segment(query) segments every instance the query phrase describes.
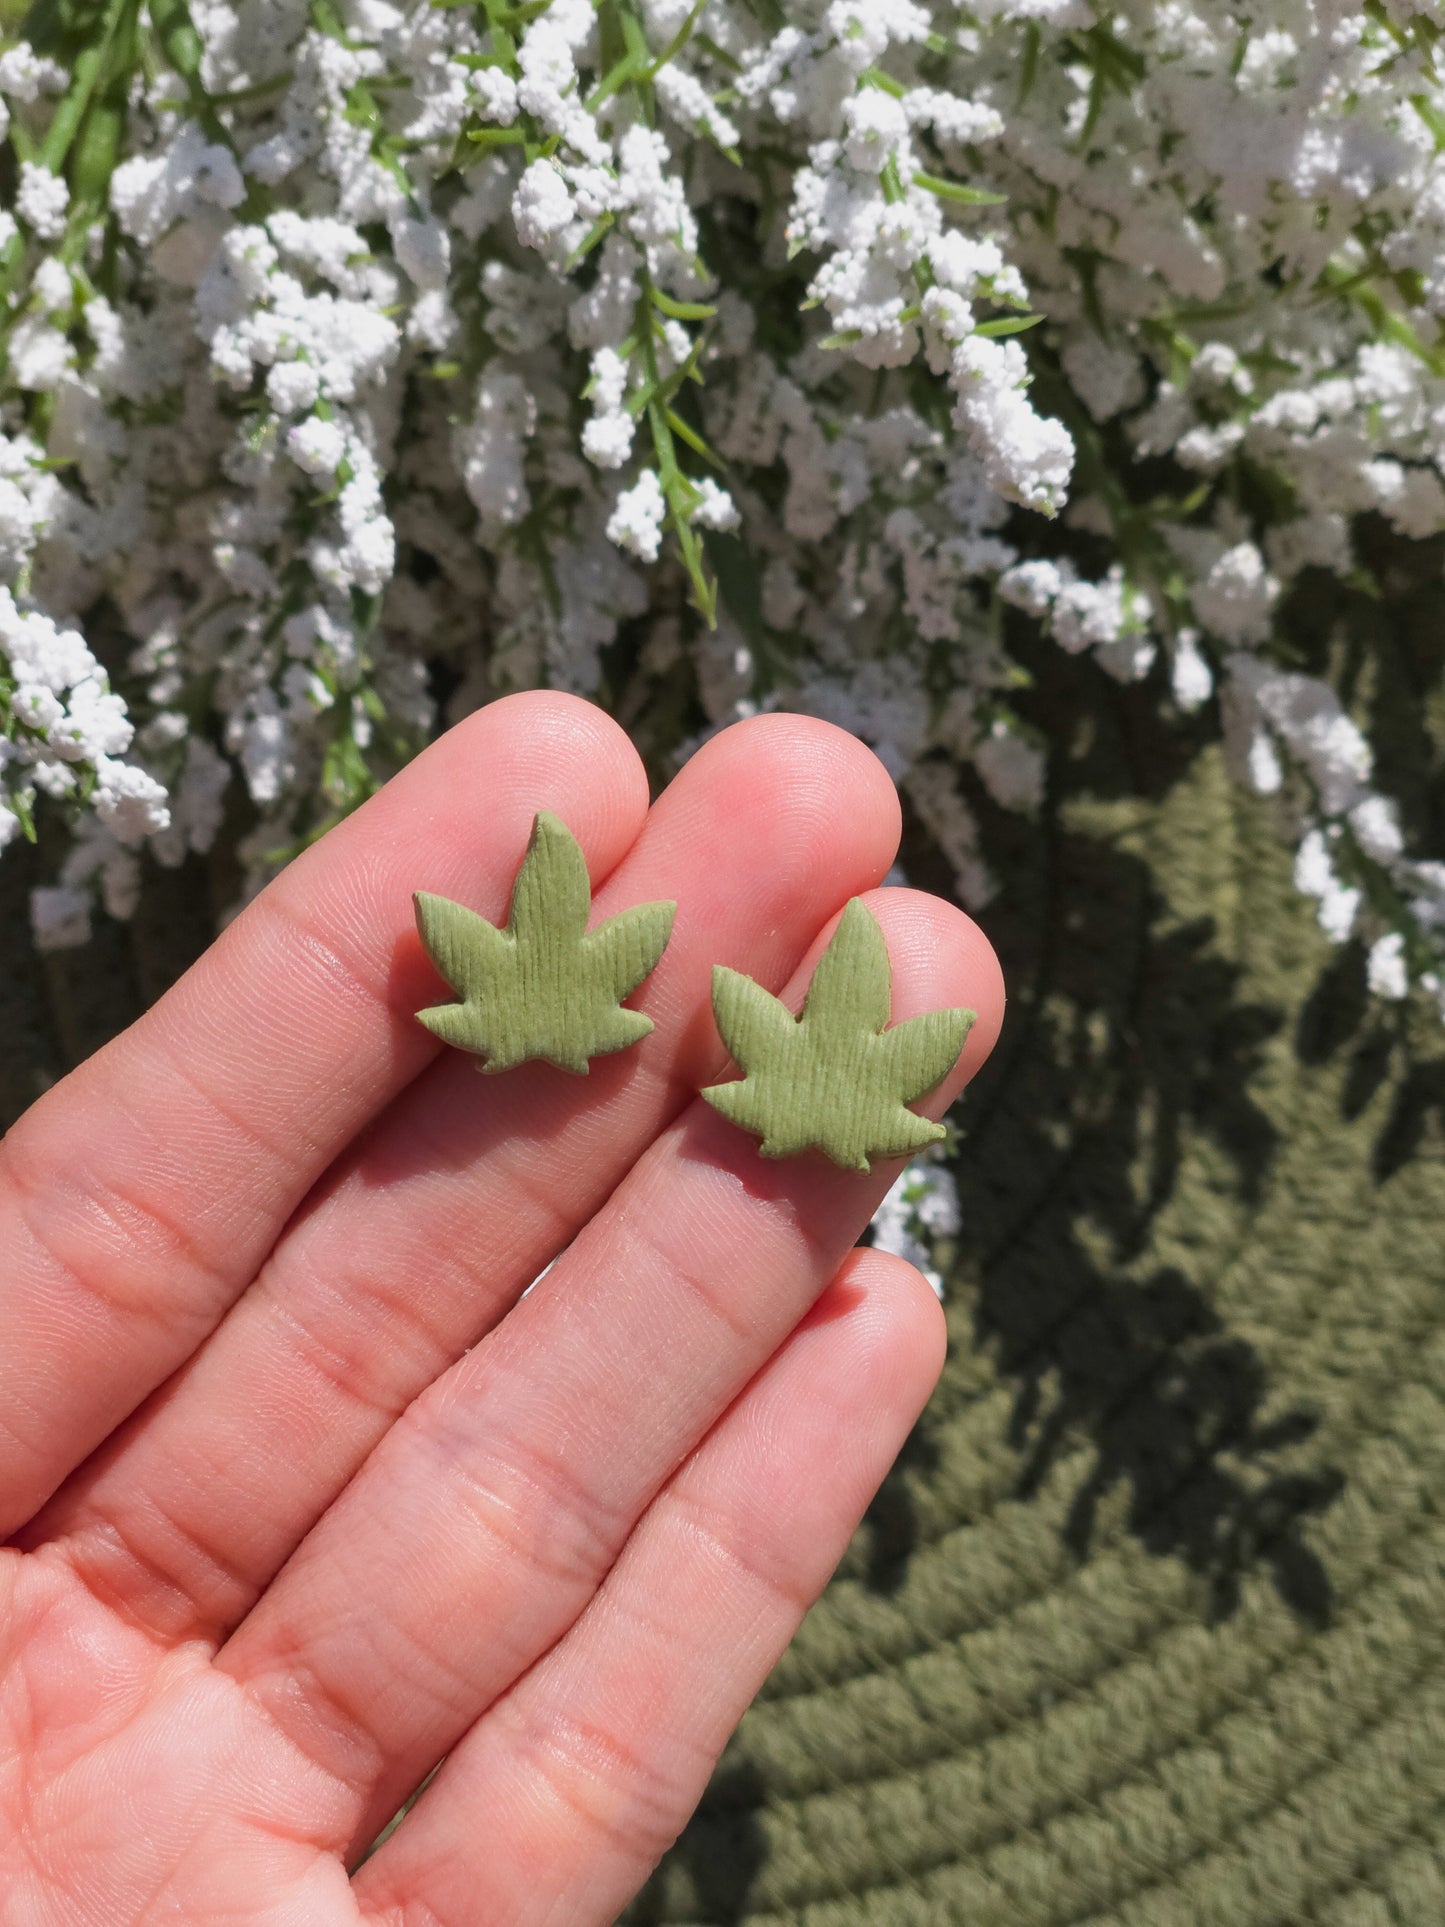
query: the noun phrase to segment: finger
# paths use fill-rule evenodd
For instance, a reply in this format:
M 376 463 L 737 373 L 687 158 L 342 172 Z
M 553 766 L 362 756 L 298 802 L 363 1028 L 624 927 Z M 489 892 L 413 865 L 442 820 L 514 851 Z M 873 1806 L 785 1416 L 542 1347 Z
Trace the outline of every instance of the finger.
M 769 1164 L 746 1137 L 698 1100 L 658 1139 L 532 1294 L 487 1339 L 412 1404 L 218 1657 L 293 1742 L 356 1794 L 358 1839 L 383 1820 L 481 1710 L 571 1625 L 654 1493 L 803 1315 L 868 1221 L 897 1167 L 847 1173 L 814 1156 Z M 881 890 L 870 897 L 894 959 L 896 1017 L 969 1001 L 981 1014 L 962 1061 L 928 1102 L 937 1115 L 989 1048 L 1002 1016 L 998 965 L 976 926 L 954 907 L 908 890 Z M 812 970 L 808 961 L 788 992 L 797 1006 Z
M 648 1508 L 606 1581 L 570 1632 L 465 1736 L 413 1813 L 360 1873 L 353 1888 L 370 1927 L 505 1921 L 512 1927 L 612 1922 L 683 1827 L 727 1739 L 828 1578 L 936 1382 L 946 1344 L 942 1311 L 915 1268 L 877 1251 L 850 1258 L 815 1308 Z
M 819 925 L 851 895 L 876 883 L 892 861 L 900 828 L 896 792 L 881 763 L 854 738 L 813 719 L 770 715 L 723 732 L 694 757 L 654 808 L 640 838 L 598 897 L 597 914 L 662 897 L 679 902 L 672 940 L 657 970 L 632 1001 L 657 1023 L 644 1048 L 597 1061 L 584 1081 L 539 1065 L 481 1081 L 469 1059 L 452 1052 L 421 1076 L 345 1159 L 283 1238 L 260 1278 L 185 1369 L 35 1520 L 23 1543 L 57 1537 L 90 1588 L 166 1638 L 218 1637 L 235 1623 L 403 1408 L 487 1329 L 601 1205 L 643 1149 L 723 1063 L 708 1012 L 711 964 L 722 958 L 776 986 L 784 982 Z
M 296 1203 L 350 1138 L 440 1049 L 411 1017 L 436 984 L 413 928 L 410 895 L 417 887 L 462 896 L 489 915 L 501 915 L 535 809 L 549 807 L 573 827 L 599 879 L 626 853 L 647 814 L 646 774 L 624 733 L 599 710 L 572 697 L 534 693 L 497 703 L 460 725 L 281 876 L 152 1011 L 43 1099 L 4 1142 L 0 1173 L 0 1537 L 28 1517 L 70 1468 L 191 1352 L 253 1276 Z

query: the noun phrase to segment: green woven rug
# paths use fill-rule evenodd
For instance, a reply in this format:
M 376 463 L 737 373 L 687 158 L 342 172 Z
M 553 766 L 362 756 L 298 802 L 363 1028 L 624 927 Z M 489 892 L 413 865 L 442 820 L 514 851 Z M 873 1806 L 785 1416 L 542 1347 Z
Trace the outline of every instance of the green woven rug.
M 948 1300 L 953 1350 L 943 1386 L 829 1592 L 744 1724 L 696 1820 L 630 1916 L 639 1922 L 1006 1927 L 1439 1927 L 1445 1917 L 1445 1063 L 1438 1024 L 1367 1004 L 1358 952 L 1328 950 L 1294 892 L 1264 811 L 1229 787 L 1215 751 L 1147 723 L 1147 704 L 1081 677 L 1061 693 L 1078 718 L 1041 823 L 989 822 L 990 856 L 1005 885 L 986 917 L 1011 977 L 1011 1012 L 997 1056 L 962 1108 L 965 1230 Z M 95 950 L 38 964 L 8 940 L 2 1099 L 8 1113 L 158 991 L 205 935 L 208 877 L 195 870 L 155 882 L 134 928 L 104 931 Z M 0 930 L 18 929 L 26 866 L 0 865 Z

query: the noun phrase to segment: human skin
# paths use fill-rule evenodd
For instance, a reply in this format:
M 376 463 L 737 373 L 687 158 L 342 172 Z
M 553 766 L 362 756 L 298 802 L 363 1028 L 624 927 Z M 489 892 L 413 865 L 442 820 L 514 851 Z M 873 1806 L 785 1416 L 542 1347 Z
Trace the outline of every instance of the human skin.
M 797 1003 L 844 902 L 863 893 L 891 948 L 894 1019 L 949 1005 L 979 1011 L 958 1066 L 921 1108 L 938 1116 L 989 1052 L 1003 1016 L 1002 979 L 987 940 L 955 906 L 903 888 L 878 889 L 900 834 L 895 788 L 871 752 L 838 729 L 803 717 L 754 718 L 713 738 L 650 809 L 643 766 L 620 728 L 580 699 L 535 692 L 500 700 L 458 726 L 270 885 L 164 1000 L 35 1105 L 0 1146 L 0 1871 L 0 1923 L 427 1927 L 612 1921 L 686 1820 L 728 1735 L 819 1592 L 937 1379 L 944 1320 L 926 1281 L 899 1258 L 852 1249 L 898 1166 L 844 1173 L 813 1154 L 774 1164 L 695 1096 L 727 1066 L 709 1011 L 710 967 L 722 961 Z M 634 1001 L 657 1028 L 580 1079 L 537 1063 L 485 1080 L 412 1017 L 443 993 L 414 933 L 410 893 L 431 889 L 500 921 L 536 809 L 560 815 L 587 852 L 598 919 L 639 901 L 677 900 L 673 941 Z M 358 1870 L 366 1845 L 441 1759 L 417 1807 Z

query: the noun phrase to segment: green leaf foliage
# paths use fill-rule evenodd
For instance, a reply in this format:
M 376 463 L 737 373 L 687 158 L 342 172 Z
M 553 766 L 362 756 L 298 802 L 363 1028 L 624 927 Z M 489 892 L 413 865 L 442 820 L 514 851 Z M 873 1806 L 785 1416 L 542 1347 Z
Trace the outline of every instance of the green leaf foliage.
M 418 1020 L 446 1043 L 481 1055 L 485 1072 L 506 1071 L 530 1059 L 544 1059 L 568 1071 L 586 1075 L 591 1057 L 627 1048 L 653 1030 L 650 1018 L 621 1004 L 655 968 L 670 936 L 676 904 L 659 902 L 635 906 L 588 932 L 590 885 L 584 854 L 560 819 L 540 811 L 513 889 L 508 924 L 501 930 L 475 912 L 445 898 L 419 891 L 415 897 L 418 928 L 430 958 L 462 1000 L 417 1012 Z
M 748 977 L 720 966 L 713 972 L 713 1006 L 719 1032 L 745 1077 L 705 1089 L 702 1094 L 724 1117 L 761 1137 L 761 1154 L 781 1158 L 816 1147 L 843 1168 L 867 1172 L 873 1157 L 907 1157 L 943 1135 L 943 1127 L 906 1108 L 936 1086 L 953 1066 L 977 1013 L 962 1008 L 929 1012 L 890 1028 L 891 970 L 883 931 L 862 901 L 855 898 L 847 905 L 835 933 L 814 974 L 801 1018 Z

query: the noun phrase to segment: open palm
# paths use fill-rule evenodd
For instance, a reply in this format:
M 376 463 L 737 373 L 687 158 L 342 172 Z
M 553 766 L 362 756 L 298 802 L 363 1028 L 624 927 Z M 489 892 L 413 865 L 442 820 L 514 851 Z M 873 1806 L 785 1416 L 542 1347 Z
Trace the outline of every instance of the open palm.
M 711 741 L 650 810 L 642 765 L 618 727 L 577 699 L 536 693 L 497 703 L 460 726 L 275 882 L 157 1007 L 36 1105 L 0 1152 L 0 1791 L 0 1921 L 105 1927 L 164 1922 L 424 1926 L 612 1920 L 686 1819 L 729 1732 L 824 1582 L 932 1385 L 941 1358 L 942 1322 L 926 1283 L 900 1260 L 849 1251 L 897 1168 L 844 1173 L 812 1155 L 774 1166 L 694 1094 L 727 1067 L 707 1002 L 713 963 L 743 970 L 797 1005 L 836 912 L 888 870 L 899 831 L 893 786 L 872 755 L 838 730 L 799 718 L 758 718 Z M 537 1062 L 488 1080 L 412 1020 L 441 990 L 412 928 L 411 892 L 434 890 L 498 920 L 536 809 L 555 810 L 585 848 L 601 918 L 634 902 L 677 899 L 672 946 L 635 1001 L 657 1024 L 644 1043 L 575 1077 Z M 894 957 L 894 1018 L 963 1003 L 980 1011 L 961 1062 L 925 1107 L 936 1116 L 992 1045 L 1003 1007 L 996 962 L 975 926 L 947 903 L 893 888 L 869 897 Z M 414 1811 L 357 1870 L 367 1844 L 441 1760 Z

